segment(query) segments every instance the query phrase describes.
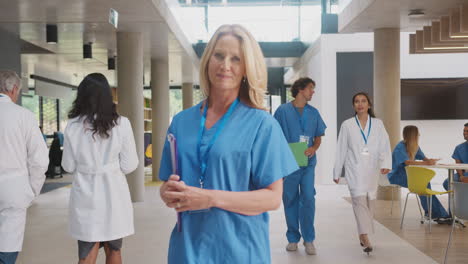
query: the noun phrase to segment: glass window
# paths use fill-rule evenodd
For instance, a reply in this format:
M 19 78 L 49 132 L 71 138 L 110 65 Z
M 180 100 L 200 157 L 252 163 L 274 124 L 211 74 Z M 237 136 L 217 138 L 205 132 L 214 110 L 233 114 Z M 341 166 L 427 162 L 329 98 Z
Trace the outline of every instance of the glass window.
M 224 6 L 216 4 L 214 5 L 191 5 L 173 6 L 172 10 L 188 38 L 192 43 L 203 42 L 207 42 L 217 28 L 223 24 L 240 24 L 246 27 L 253 35 L 257 41 L 266 42 L 278 42 L 301 41 L 312 42 L 320 35 L 321 29 L 321 3 L 309 4 L 299 4 L 295 3 L 291 4 L 269 5 L 255 5 L 255 3 L 250 3 L 246 5 L 230 5 Z M 328 0 L 332 2 L 331 8 L 337 9 L 336 0 Z
M 64 99 L 59 99 L 59 107 L 60 127 L 60 131 L 64 131 L 65 128 L 68 120 L 68 114 L 72 107 L 72 105 L 76 97 L 77 91 L 73 90 L 71 94 L 68 98 Z
M 203 100 L 205 99 L 205 98 L 201 90 L 199 89 L 193 89 L 193 105 L 195 105 L 199 103 Z
M 26 94 L 22 94 L 21 101 L 22 106 L 34 113 L 37 121 L 38 121 L 38 125 L 40 121 L 39 108 L 39 96 L 35 95 L 34 92 L 35 91 L 30 91 Z
M 46 97 L 42 97 L 43 120 L 43 133 L 47 135 L 53 135 L 57 130 L 57 99 L 53 98 Z

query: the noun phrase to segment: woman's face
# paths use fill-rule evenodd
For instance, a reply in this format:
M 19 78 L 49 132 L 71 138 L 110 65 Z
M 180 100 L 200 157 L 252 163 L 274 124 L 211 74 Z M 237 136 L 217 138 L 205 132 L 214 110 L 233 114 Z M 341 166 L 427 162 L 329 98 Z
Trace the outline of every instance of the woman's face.
M 245 75 L 245 63 L 240 42 L 237 38 L 231 35 L 224 35 L 217 42 L 208 63 L 208 74 L 210 85 L 210 89 L 230 90 L 235 89 L 239 90 L 242 79 Z
M 369 103 L 366 96 L 362 95 L 357 95 L 354 100 L 353 105 L 355 112 L 358 114 L 368 113 L 368 110 L 370 107 Z

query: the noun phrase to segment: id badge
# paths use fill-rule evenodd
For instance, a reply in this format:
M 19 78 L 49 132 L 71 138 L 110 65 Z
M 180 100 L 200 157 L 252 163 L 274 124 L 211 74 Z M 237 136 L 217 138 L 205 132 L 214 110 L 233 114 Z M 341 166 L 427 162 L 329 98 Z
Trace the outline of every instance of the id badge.
M 300 143 L 304 142 L 308 144 L 309 144 L 309 138 L 310 140 L 309 136 L 301 135 L 300 134 L 299 141 L 300 142 L 302 142 Z
M 365 156 L 369 155 L 369 151 L 367 147 L 366 146 L 364 147 L 363 148 L 361 152 L 362 155 L 367 155 Z

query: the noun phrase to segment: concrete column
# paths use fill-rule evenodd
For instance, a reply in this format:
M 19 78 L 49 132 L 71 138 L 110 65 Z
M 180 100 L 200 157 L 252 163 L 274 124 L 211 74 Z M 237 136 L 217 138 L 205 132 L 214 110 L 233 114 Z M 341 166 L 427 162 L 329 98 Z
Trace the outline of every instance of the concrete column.
M 183 108 L 184 110 L 189 108 L 193 106 L 193 83 L 189 82 L 191 83 L 183 83 L 182 86 L 183 105 Z
M 11 70 L 16 72 L 20 78 L 22 77 L 21 60 L 21 41 L 19 35 L 19 27 L 16 25 L 11 25 L 6 27 L 9 29 L 0 29 L 0 35 L 2 36 L 0 39 L 0 70 Z M 20 105 L 22 104 L 21 96 L 18 96 L 17 104 Z
M 169 74 L 168 57 L 166 52 L 166 56 L 160 56 L 157 58 L 151 60 L 151 78 L 152 100 L 152 115 L 153 119 L 152 126 L 152 169 L 153 171 L 152 178 L 153 182 L 158 180 L 160 163 L 162 150 L 166 140 L 166 135 L 169 124 Z
M 10 31 L 4 29 L 0 29 L 0 33 L 2 37 L 0 39 L 0 69 L 10 70 L 15 71 L 21 78 L 21 41 L 18 33 L 14 33 Z
M 184 110 L 189 108 L 193 106 L 193 67 L 192 63 L 188 57 L 189 56 L 183 55 L 182 58 L 182 88 L 183 108 Z
M 117 91 L 119 112 L 130 120 L 133 129 L 139 161 L 138 168 L 127 177 L 131 195 L 133 202 L 140 202 L 144 200 L 144 125 L 143 102 L 143 41 L 142 34 L 138 32 L 117 32 L 117 68 L 118 84 Z
M 392 150 L 401 139 L 400 130 L 401 109 L 400 82 L 400 29 L 396 28 L 383 28 L 374 30 L 374 106 L 375 114 L 382 120 L 389 135 Z M 379 188 L 377 199 L 391 199 L 391 191 L 388 191 L 383 188 Z M 400 192 L 398 188 L 394 190 L 394 197 L 399 200 L 400 196 Z

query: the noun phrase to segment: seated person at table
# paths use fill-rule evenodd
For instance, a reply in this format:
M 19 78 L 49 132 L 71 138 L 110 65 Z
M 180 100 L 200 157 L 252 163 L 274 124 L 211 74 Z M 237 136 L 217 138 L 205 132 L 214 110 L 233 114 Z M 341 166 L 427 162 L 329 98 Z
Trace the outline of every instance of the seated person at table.
M 426 157 L 418 145 L 419 135 L 418 128 L 415 126 L 406 126 L 403 130 L 403 141 L 399 142 L 395 148 L 392 155 L 392 170 L 388 175 L 390 183 L 399 185 L 407 188 L 407 176 L 405 168 L 408 165 L 434 165 L 438 159 L 430 159 Z M 432 219 L 448 218 L 449 216 L 447 212 L 442 205 L 436 196 L 432 196 Z M 426 196 L 419 196 L 423 208 L 427 217 L 428 215 L 428 201 Z M 427 187 L 431 189 L 430 182 Z
M 49 164 L 48 169 L 46 173 L 47 176 L 52 178 L 58 174 L 61 178 L 62 176 L 61 166 L 62 156 L 62 151 L 61 147 L 63 146 L 63 133 L 59 132 L 54 132 L 54 138 L 51 144 L 49 152 Z
M 458 145 L 457 145 L 452 156 L 456 163 L 461 163 L 468 164 L 468 124 L 467 122 L 464 126 L 463 135 L 465 140 L 466 141 L 462 143 Z M 466 170 L 457 170 L 457 172 L 454 176 L 454 181 L 468 183 L 468 171 Z M 446 179 L 443 184 L 444 188 L 448 191 L 448 179 Z

